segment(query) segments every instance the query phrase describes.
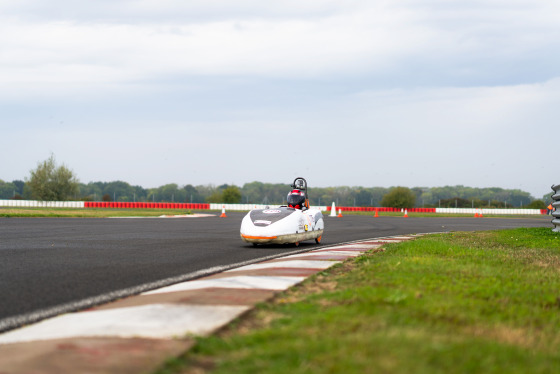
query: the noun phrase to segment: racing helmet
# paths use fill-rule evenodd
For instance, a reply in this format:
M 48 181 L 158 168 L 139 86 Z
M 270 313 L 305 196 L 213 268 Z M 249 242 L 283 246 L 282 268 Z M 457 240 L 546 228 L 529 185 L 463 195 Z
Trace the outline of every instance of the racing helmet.
M 293 189 L 287 196 L 287 201 L 288 207 L 299 209 L 302 209 L 305 205 L 305 193 L 297 189 Z

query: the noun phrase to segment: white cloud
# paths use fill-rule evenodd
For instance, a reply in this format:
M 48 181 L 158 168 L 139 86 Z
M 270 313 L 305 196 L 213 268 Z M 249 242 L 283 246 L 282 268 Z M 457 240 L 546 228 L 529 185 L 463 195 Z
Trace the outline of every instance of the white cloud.
M 517 73 L 515 60 L 535 58 L 560 40 L 557 12 L 559 6 L 552 2 L 467 2 L 459 6 L 437 1 L 366 2 L 354 1 L 343 7 L 333 1 L 293 2 L 270 5 L 252 1 L 177 2 L 170 1 L 115 2 L 59 2 L 65 16 L 59 19 L 45 9 L 41 2 L 27 1 L 21 7 L 25 14 L 45 13 L 54 19 L 5 15 L 0 21 L 0 44 L 3 54 L 0 70 L 0 81 L 12 94 L 49 93 L 67 90 L 73 94 L 81 87 L 88 91 L 109 90 L 126 83 L 149 84 L 163 76 L 207 75 L 234 75 L 272 77 L 288 79 L 328 79 L 366 74 L 382 78 L 386 74 L 398 85 L 407 85 L 406 81 L 399 82 L 398 77 L 414 81 L 415 74 L 437 83 L 440 76 L 468 78 L 506 74 L 509 69 Z M 192 12 L 206 16 L 194 19 L 188 17 Z M 128 18 L 129 11 L 133 15 L 143 14 L 138 20 Z M 109 18 L 94 16 L 103 11 Z M 217 20 L 211 14 L 224 14 Z
M 394 55 L 402 54 L 402 42 L 414 43 L 408 49 L 418 49 L 430 37 L 421 31 L 406 36 L 401 30 L 402 22 L 398 20 L 388 23 L 375 16 L 344 15 L 314 20 L 264 20 L 256 19 L 184 24 L 99 24 L 64 22 L 29 23 L 16 20 L 4 20 L 0 30 L 4 36 L 0 42 L 6 53 L 2 63 L 3 81 L 19 82 L 23 81 L 48 82 L 55 80 L 66 82 L 95 80 L 120 81 L 150 77 L 159 74 L 211 74 L 274 75 L 297 77 L 314 76 L 330 73 L 347 74 L 349 68 L 358 68 L 362 71 L 387 66 Z M 17 35 L 17 39 L 10 39 L 5 35 Z
M 59 160 L 70 165 L 84 181 L 121 179 L 140 184 L 231 182 L 289 180 L 300 169 L 320 184 L 405 185 L 478 184 L 517 187 L 542 177 L 542 156 L 536 152 L 512 152 L 513 144 L 524 143 L 532 150 L 539 148 L 551 124 L 558 119 L 560 47 L 560 2 L 549 0 L 500 0 L 453 2 L 441 0 L 359 1 L 340 2 L 320 0 L 302 2 L 210 1 L 149 0 L 137 1 L 46 1 L 24 0 L 0 2 L 0 122 L 4 134 L 15 140 L 3 148 L 4 155 L 16 153 L 24 142 L 31 151 L 3 169 L 2 179 L 16 178 L 54 151 Z M 315 154 L 312 165 L 298 166 L 311 152 L 293 145 L 303 139 L 329 150 Z M 184 169 L 186 160 L 193 161 L 198 180 L 178 180 L 176 170 Z M 239 146 L 253 143 L 266 151 L 275 143 L 283 152 L 256 153 L 254 146 Z M 143 173 L 165 163 L 167 171 Z M 533 193 L 539 189 L 537 181 L 529 187 Z M 252 170 L 246 171 L 246 159 L 251 159 Z

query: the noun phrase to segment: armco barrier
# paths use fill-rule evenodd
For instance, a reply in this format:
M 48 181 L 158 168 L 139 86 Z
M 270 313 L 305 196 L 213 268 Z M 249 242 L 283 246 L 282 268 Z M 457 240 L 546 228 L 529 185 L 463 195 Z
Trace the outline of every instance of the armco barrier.
M 49 208 L 84 208 L 84 202 L 80 201 L 66 201 L 62 202 L 56 201 L 46 201 L 24 200 L 0 200 L 0 206 L 9 207 L 26 207 Z
M 554 202 L 552 204 L 555 209 L 555 211 L 551 215 L 555 218 L 552 220 L 552 224 L 556 227 L 552 230 L 555 232 L 560 232 L 560 184 L 556 185 L 554 185 L 551 187 L 554 192 L 555 193 L 551 196 Z
M 186 203 L 166 203 L 144 202 L 84 202 L 84 208 L 105 208 L 128 209 L 174 209 L 197 210 L 206 210 L 210 209 L 210 204 Z
M 545 214 L 546 210 L 534 209 L 489 209 L 467 208 L 412 208 L 407 209 L 408 213 L 435 213 L 458 214 L 470 214 L 474 215 L 476 213 L 499 215 L 536 215 Z M 401 208 L 381 207 L 336 207 L 337 211 L 339 210 L 353 212 L 351 211 L 372 212 L 401 212 Z M 330 212 L 331 208 L 329 205 L 325 210 Z M 559 201 L 560 199 L 560 193 L 559 195 Z M 560 207 L 560 201 L 558 203 Z
M 254 209 L 276 208 L 278 204 L 263 205 L 265 204 L 227 204 L 213 203 L 209 204 L 205 203 L 167 203 L 145 202 L 95 202 L 89 201 L 85 202 L 75 201 L 62 202 L 44 201 L 20 200 L 0 200 L 0 206 L 9 207 L 45 207 L 52 208 L 57 207 L 64 208 L 104 208 L 127 209 L 174 209 L 197 210 L 220 210 L 223 208 L 227 211 L 248 211 Z M 533 215 L 546 214 L 546 210 L 532 209 L 499 209 L 455 208 L 410 208 L 407 212 L 416 213 L 474 214 L 477 213 L 497 215 Z M 379 207 L 336 207 L 337 211 L 340 209 L 345 212 L 380 212 L 401 212 L 401 208 Z M 560 212 L 557 207 L 560 207 L 560 184 L 552 187 L 555 192 L 553 197 L 556 201 L 552 204 L 558 209 L 553 215 L 556 219 L 552 222 L 557 225 L 558 230 L 560 226 Z M 330 212 L 332 206 L 314 206 L 314 208 Z
M 249 211 L 255 209 L 260 209 L 275 208 L 279 206 L 278 204 L 233 204 L 211 203 L 209 209 L 212 210 L 221 210 L 222 208 L 228 211 Z M 315 208 L 325 211 L 327 207 L 325 206 L 312 206 Z
M 337 211 L 340 210 L 348 212 L 376 212 L 374 211 L 383 212 L 401 212 L 401 208 L 383 207 L 349 207 L 339 206 L 335 207 Z M 435 208 L 411 208 L 406 210 L 409 212 L 435 213 Z M 325 210 L 330 212 L 332 208 L 331 206 L 327 206 Z
M 540 209 L 493 209 L 485 208 L 481 209 L 477 208 L 436 208 L 436 213 L 459 214 L 472 214 L 481 213 L 484 215 L 540 215 L 546 212 Z

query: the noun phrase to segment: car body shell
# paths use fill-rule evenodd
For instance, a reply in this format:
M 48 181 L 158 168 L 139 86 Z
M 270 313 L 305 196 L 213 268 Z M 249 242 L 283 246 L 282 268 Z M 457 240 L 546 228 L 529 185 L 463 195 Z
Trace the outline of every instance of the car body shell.
M 324 222 L 322 212 L 318 209 L 312 208 L 303 210 L 286 207 L 282 207 L 265 209 L 256 209 L 249 212 L 243 219 L 241 224 L 240 233 L 241 239 L 246 242 L 255 244 L 298 244 L 303 241 L 315 239 L 317 243 L 320 242 L 324 229 Z

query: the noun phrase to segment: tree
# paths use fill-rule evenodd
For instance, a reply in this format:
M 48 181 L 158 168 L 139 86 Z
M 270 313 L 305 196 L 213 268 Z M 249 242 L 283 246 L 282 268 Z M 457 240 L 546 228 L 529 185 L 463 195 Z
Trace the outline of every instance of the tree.
M 171 183 L 173 184 L 168 184 L 161 186 L 157 189 L 157 193 L 156 195 L 160 200 L 168 202 L 181 202 L 185 201 L 186 197 L 186 191 L 183 189 L 179 189 L 177 184 Z
M 23 194 L 25 182 L 20 180 L 13 180 L 12 183 L 15 187 L 16 196 L 17 195 L 18 195 L 22 196 Z
M 9 199 L 14 197 L 15 195 L 16 186 L 12 183 L 7 183 L 0 179 L 0 199 Z
M 446 199 L 442 199 L 440 202 L 441 206 L 447 208 L 471 208 L 473 203 L 469 200 L 457 197 L 453 197 L 455 198 Z
M 222 199 L 224 203 L 236 204 L 241 202 L 241 198 L 242 196 L 239 188 L 235 186 L 230 186 L 226 188 L 225 188 L 222 193 Z
M 219 190 L 215 190 L 213 193 L 206 198 L 206 202 L 209 203 L 223 203 L 222 196 L 222 192 Z
M 32 199 L 48 201 L 63 201 L 75 198 L 79 191 L 79 183 L 72 170 L 68 169 L 65 165 L 57 166 L 54 155 L 51 155 L 48 159 L 38 164 L 36 170 L 31 170 L 29 179 L 26 179 L 26 186 L 30 189 Z
M 235 204 L 241 202 L 242 196 L 240 189 L 236 186 L 222 185 L 215 189 L 205 200 L 209 203 L 222 203 Z
M 416 196 L 413 191 L 406 187 L 394 187 L 382 198 L 381 205 L 385 207 L 404 208 L 414 208 L 416 200 Z
M 291 188 L 289 184 L 276 184 L 257 182 L 253 182 L 244 184 L 240 191 L 241 193 L 243 202 L 246 203 L 273 204 L 281 204 L 285 202 L 286 195 Z
M 527 208 L 532 209 L 546 209 L 546 205 L 544 202 L 544 201 L 536 199 L 537 200 L 533 200 L 529 205 L 528 203 Z
M 185 201 L 188 203 L 200 203 L 204 202 L 204 200 L 200 195 L 196 187 L 195 187 L 190 184 L 187 185 L 182 188 L 185 192 Z

